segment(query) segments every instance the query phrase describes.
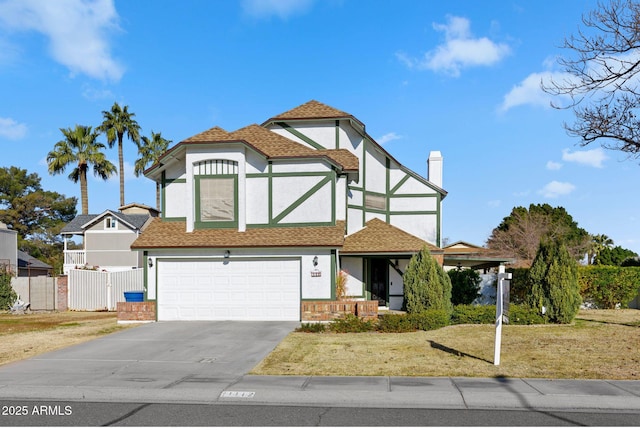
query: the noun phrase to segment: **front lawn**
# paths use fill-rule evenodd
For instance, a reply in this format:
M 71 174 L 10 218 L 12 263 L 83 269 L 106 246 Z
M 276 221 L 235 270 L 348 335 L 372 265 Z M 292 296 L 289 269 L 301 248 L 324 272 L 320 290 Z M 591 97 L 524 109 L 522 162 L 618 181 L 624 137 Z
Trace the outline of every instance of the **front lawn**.
M 28 358 L 40 354 L 80 343 L 129 327 L 117 324 L 117 314 L 113 312 L 68 312 L 36 312 L 25 315 L 13 315 L 9 313 L 0 313 L 0 365 Z
M 429 376 L 506 377 L 567 379 L 640 379 L 640 310 L 581 311 L 571 325 L 543 325 L 523 326 L 507 325 L 503 326 L 501 366 L 493 366 L 495 331 L 494 325 L 453 325 L 436 330 L 405 333 L 292 333 L 250 373 L 261 375 L 405 376 Z

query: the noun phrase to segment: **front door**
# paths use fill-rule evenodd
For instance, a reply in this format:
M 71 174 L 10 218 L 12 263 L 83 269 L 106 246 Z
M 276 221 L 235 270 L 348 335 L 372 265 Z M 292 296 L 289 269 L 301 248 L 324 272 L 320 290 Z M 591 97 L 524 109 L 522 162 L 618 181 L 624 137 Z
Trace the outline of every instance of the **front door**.
M 387 289 L 388 281 L 388 259 L 370 259 L 370 284 L 371 300 L 377 300 L 380 307 L 381 306 L 387 306 L 388 287 Z

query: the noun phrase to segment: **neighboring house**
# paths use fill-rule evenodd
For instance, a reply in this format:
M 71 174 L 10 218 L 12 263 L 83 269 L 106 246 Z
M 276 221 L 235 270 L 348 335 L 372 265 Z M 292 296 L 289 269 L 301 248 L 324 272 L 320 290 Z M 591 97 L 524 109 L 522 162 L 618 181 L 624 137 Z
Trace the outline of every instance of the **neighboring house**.
M 8 228 L 6 224 L 0 222 L 0 269 L 7 268 L 13 272 L 16 271 L 18 259 L 17 250 L 17 232 Z
M 107 210 L 97 215 L 78 215 L 60 231 L 64 241 L 64 274 L 68 273 L 69 269 L 88 266 L 108 271 L 119 271 L 142 267 L 143 263 L 142 254 L 137 251 L 131 250 L 130 246 L 151 220 L 159 214 L 157 210 L 148 206 L 137 204 L 132 204 L 121 207 L 118 211 Z M 83 247 L 79 250 L 68 249 L 68 242 L 75 234 L 82 237 Z
M 50 276 L 53 270 L 52 266 L 33 257 L 25 252 L 19 250 L 17 251 L 18 267 L 18 277 Z
M 505 256 L 503 253 L 462 241 L 459 241 L 443 247 L 444 255 L 445 271 L 457 267 L 471 268 L 477 270 L 482 270 L 486 272 L 489 269 L 508 264 L 512 264 L 517 260 L 512 256 Z
M 439 247 L 441 236 L 441 203 L 446 194 L 442 187 L 442 155 L 431 151 L 428 162 L 428 179 L 402 165 L 366 133 L 364 124 L 352 115 L 315 101 L 309 102 L 269 119 L 261 125 L 251 125 L 232 132 L 215 127 L 179 142 L 165 153 L 158 163 L 148 168 L 144 175 L 162 185 L 162 217 L 154 219 L 132 244 L 132 249 L 144 252 L 146 261 L 146 299 L 156 301 L 158 320 L 301 320 L 301 301 L 335 300 L 335 280 L 340 269 L 348 272 L 348 295 L 358 299 L 375 299 L 383 307 L 399 310 L 402 305 L 402 274 L 412 256 L 426 245 L 442 264 L 443 252 Z

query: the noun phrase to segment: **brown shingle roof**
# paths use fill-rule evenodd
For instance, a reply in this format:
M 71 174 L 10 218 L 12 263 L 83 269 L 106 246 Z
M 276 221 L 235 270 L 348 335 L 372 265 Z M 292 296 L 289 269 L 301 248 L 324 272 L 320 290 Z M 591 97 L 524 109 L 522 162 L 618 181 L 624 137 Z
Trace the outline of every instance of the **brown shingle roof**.
M 424 246 L 428 246 L 430 251 L 441 251 L 439 248 L 423 240 L 385 222 L 376 218 L 369 220 L 365 225 L 365 228 L 346 237 L 341 252 L 343 254 L 360 254 L 383 253 L 401 253 L 403 252 L 412 253 L 420 251 Z
M 310 156 L 315 155 L 315 150 L 299 143 L 293 141 L 258 125 L 252 124 L 231 133 L 232 138 L 246 142 L 268 157 L 305 156 Z
M 351 114 L 339 110 L 315 100 L 312 100 L 297 107 L 277 115 L 268 121 L 279 120 L 302 119 L 334 118 L 352 118 Z
M 173 152 L 178 148 L 188 144 L 210 144 L 236 142 L 243 142 L 268 158 L 326 158 L 334 164 L 346 171 L 359 171 L 359 160 L 355 155 L 345 149 L 323 150 L 319 151 L 308 147 L 258 125 L 253 124 L 230 133 L 219 127 L 215 127 L 190 137 L 169 150 L 166 154 Z M 151 171 L 155 165 L 146 170 Z
M 191 232 L 186 232 L 186 221 L 166 221 L 159 219 L 154 219 L 144 232 L 131 244 L 131 249 L 178 248 L 253 248 L 276 247 L 341 247 L 344 241 L 345 221 L 337 221 L 335 226 L 302 227 L 249 228 L 244 232 L 239 232 L 234 229 L 202 229 Z
M 343 170 L 350 171 L 359 171 L 359 159 L 352 153 L 346 149 L 331 149 L 329 150 L 314 150 L 315 154 L 323 155 L 328 157 L 337 163 L 342 166 Z
M 205 142 L 227 141 L 232 139 L 229 133 L 217 126 L 203 132 L 197 134 L 183 141 L 184 142 L 202 142 L 207 143 Z

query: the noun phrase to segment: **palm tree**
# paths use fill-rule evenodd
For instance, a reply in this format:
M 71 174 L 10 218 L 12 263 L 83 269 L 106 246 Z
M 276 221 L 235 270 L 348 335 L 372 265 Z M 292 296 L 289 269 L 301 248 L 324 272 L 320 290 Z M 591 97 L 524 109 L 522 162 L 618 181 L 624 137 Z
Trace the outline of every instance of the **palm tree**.
M 138 144 L 138 151 L 140 158 L 135 162 L 134 171 L 135 175 L 138 176 L 143 173 L 146 167 L 155 164 L 159 159 L 161 155 L 165 152 L 172 141 L 166 139 L 161 136 L 161 133 L 155 133 L 151 130 L 151 138 L 144 136 L 141 139 L 143 144 Z M 156 208 L 160 210 L 160 183 L 156 182 Z
M 103 121 L 101 125 L 97 127 L 98 131 L 106 134 L 109 147 L 112 148 L 117 139 L 118 145 L 119 173 L 120 185 L 120 206 L 124 206 L 125 202 L 124 189 L 124 164 L 122 143 L 125 133 L 130 140 L 139 145 L 140 137 L 140 127 L 134 118 L 135 114 L 128 112 L 128 106 L 121 107 L 115 101 L 110 111 L 102 111 L 103 117 Z
M 597 257 L 604 249 L 613 247 L 614 241 L 606 235 L 602 234 L 597 235 L 593 235 L 591 238 L 590 249 L 589 247 L 588 257 L 589 259 L 588 264 L 594 264 Z
M 69 179 L 76 183 L 80 180 L 82 213 L 88 215 L 87 171 L 92 165 L 94 175 L 105 180 L 112 176 L 116 171 L 116 167 L 108 160 L 102 150 L 106 148 L 104 144 L 96 141 L 100 133 L 89 126 L 76 125 L 74 129 L 70 128 L 60 129 L 65 138 L 56 143 L 53 150 L 47 154 L 48 172 L 53 175 L 63 173 L 69 164 L 77 164 L 69 175 Z

